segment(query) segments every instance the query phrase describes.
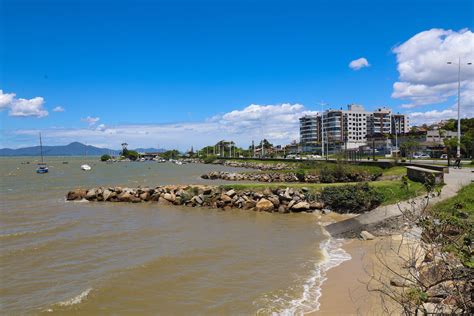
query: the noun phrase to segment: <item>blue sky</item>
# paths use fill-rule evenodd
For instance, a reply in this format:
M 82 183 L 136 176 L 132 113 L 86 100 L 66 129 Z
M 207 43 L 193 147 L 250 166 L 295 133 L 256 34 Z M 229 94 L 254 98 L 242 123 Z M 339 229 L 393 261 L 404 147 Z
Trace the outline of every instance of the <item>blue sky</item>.
M 233 138 L 245 146 L 250 139 L 267 136 L 280 144 L 297 137 L 297 125 L 275 122 L 283 128 L 280 132 L 268 120 L 275 112 L 291 119 L 309 111 L 317 111 L 322 100 L 332 107 L 338 108 L 349 103 L 359 103 L 370 109 L 383 105 L 391 107 L 396 111 L 420 113 L 415 121 L 432 120 L 452 115 L 454 68 L 445 65 L 444 59 L 454 57 L 460 49 L 464 56 L 472 56 L 473 2 L 457 0 L 379 1 L 180 1 L 150 1 L 2 0 L 0 12 L 0 88 L 7 99 L 0 114 L 2 134 L 0 146 L 17 147 L 35 144 L 37 131 L 42 130 L 48 143 L 53 144 L 77 140 L 99 145 L 117 147 L 122 140 L 141 146 L 158 144 L 183 149 L 215 142 L 221 138 Z M 444 30 L 433 39 L 455 38 L 442 44 L 453 46 L 441 53 L 439 63 L 445 67 L 425 81 L 419 80 L 421 71 L 415 67 L 402 73 L 397 68 L 400 64 L 412 65 L 418 50 L 427 51 L 415 38 L 414 48 L 402 45 L 418 34 L 434 29 Z M 466 72 L 463 83 L 468 100 L 473 99 L 470 72 Z M 350 69 L 349 62 L 365 57 L 369 65 L 358 70 Z M 431 83 L 431 77 L 451 78 L 446 82 Z M 409 82 L 399 91 L 395 91 L 394 82 Z M 421 92 L 411 91 L 420 84 L 429 87 Z M 12 104 L 24 98 L 15 111 Z M 260 108 L 247 111 L 251 103 Z M 403 47 L 398 57 L 395 47 Z M 419 64 L 434 65 L 424 59 Z M 27 112 L 22 112 L 21 104 L 27 107 Z M 65 111 L 52 111 L 59 106 Z M 281 104 L 290 104 L 283 111 Z

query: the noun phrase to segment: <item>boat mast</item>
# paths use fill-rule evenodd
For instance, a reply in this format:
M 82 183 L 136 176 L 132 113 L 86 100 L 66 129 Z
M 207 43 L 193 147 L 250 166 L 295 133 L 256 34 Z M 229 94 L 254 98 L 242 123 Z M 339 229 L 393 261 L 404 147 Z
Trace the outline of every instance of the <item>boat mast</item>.
M 39 133 L 40 145 L 41 161 L 41 163 L 44 163 L 43 158 L 42 143 L 41 133 Z

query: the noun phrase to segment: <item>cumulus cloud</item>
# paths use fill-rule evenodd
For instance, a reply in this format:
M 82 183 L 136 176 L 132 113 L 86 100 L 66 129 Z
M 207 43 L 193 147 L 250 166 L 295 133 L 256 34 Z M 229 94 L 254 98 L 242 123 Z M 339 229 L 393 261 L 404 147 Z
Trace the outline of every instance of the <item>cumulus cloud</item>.
M 350 68 L 353 70 L 359 70 L 366 67 L 369 67 L 370 65 L 366 58 L 362 57 L 362 58 L 357 59 L 350 62 L 349 64 L 349 68 Z
M 257 105 L 253 104 L 244 108 L 217 115 L 200 122 L 189 122 L 170 124 L 128 124 L 112 126 L 104 124 L 95 125 L 99 120 L 93 117 L 82 119 L 92 125 L 87 128 L 51 128 L 43 131 L 43 136 L 47 138 L 48 144 L 62 144 L 74 141 L 80 141 L 112 148 L 118 148 L 122 142 L 127 142 L 132 147 L 141 147 L 158 146 L 168 148 L 177 148 L 183 150 L 187 149 L 191 146 L 198 148 L 205 145 L 214 144 L 222 139 L 234 140 L 239 146 L 248 147 L 253 139 L 258 142 L 265 137 L 275 144 L 284 144 L 299 138 L 299 118 L 304 115 L 318 113 L 309 110 L 300 104 Z M 13 130 L 5 142 L 14 142 L 15 138 L 25 139 L 31 137 L 33 143 L 39 130 Z
M 43 107 L 45 102 L 42 97 L 37 97 L 30 99 L 16 98 L 16 94 L 12 93 L 4 93 L 3 90 L 0 90 L 0 110 L 9 109 L 8 115 L 14 117 L 35 117 L 39 118 L 47 116 L 49 113 Z
M 63 112 L 66 110 L 61 106 L 56 106 L 53 110 L 53 112 Z
M 461 78 L 462 92 L 461 101 L 465 110 L 474 106 L 474 85 L 467 80 L 474 75 L 474 67 L 466 65 L 468 61 L 473 63 L 474 49 L 474 34 L 468 29 L 457 31 L 438 29 L 431 29 L 417 34 L 405 42 L 393 49 L 397 59 L 399 76 L 399 81 L 394 83 L 392 97 L 396 99 L 400 99 L 408 101 L 401 107 L 410 108 L 445 102 L 451 97 L 456 95 L 458 78 L 457 65 L 448 65 L 447 61 L 457 62 L 460 56 L 462 65 L 462 74 Z
M 100 119 L 99 117 L 94 117 L 88 116 L 85 118 L 81 118 L 82 123 L 83 122 L 86 122 L 91 126 L 95 125 Z
M 96 128 L 97 131 L 105 131 L 106 129 L 106 125 L 104 124 L 99 124 Z
M 9 107 L 12 103 L 16 95 L 13 93 L 4 93 L 3 90 L 0 90 L 0 110 L 2 110 Z

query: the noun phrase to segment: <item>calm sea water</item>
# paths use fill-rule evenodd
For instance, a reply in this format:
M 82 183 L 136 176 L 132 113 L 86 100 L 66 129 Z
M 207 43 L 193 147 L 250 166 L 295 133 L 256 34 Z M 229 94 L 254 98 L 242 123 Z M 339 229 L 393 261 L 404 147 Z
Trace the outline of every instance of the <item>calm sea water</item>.
M 90 173 L 79 170 L 84 158 L 59 157 L 46 159 L 51 172 L 44 175 L 36 175 L 34 158 L 21 157 L 17 158 L 0 158 L 0 245 L 0 309 L 3 314 L 32 314 L 51 313 L 70 314 L 161 314 L 165 315 L 302 313 L 318 308 L 319 285 L 324 276 L 324 270 L 348 257 L 337 249 L 337 241 L 328 241 L 313 214 L 272 214 L 249 211 L 226 211 L 181 207 L 166 207 L 153 204 L 140 204 L 65 202 L 65 195 L 68 190 L 78 187 L 119 185 L 132 187 L 170 184 L 211 183 L 199 178 L 201 174 L 213 170 L 240 170 L 214 165 L 191 164 L 180 166 L 168 163 L 140 162 L 105 164 L 92 157 L 88 159 L 93 168 Z M 21 164 L 27 160 L 32 164 Z

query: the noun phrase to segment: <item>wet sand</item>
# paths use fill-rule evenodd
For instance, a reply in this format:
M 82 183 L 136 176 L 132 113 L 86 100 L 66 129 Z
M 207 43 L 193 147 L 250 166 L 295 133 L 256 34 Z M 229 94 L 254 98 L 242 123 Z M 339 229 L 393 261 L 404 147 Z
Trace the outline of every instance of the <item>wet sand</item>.
M 368 291 L 368 285 L 371 274 L 380 275 L 382 267 L 376 255 L 383 249 L 384 257 L 391 264 L 396 264 L 398 260 L 395 256 L 389 249 L 394 247 L 396 248 L 400 242 L 399 237 L 383 237 L 368 241 L 356 240 L 347 240 L 342 248 L 351 255 L 352 259 L 345 262 L 327 272 L 327 279 L 322 286 L 322 295 L 320 299 L 320 307 L 319 311 L 309 315 L 378 315 L 399 314 L 395 306 L 389 302 L 387 302 L 390 312 L 384 308 L 381 297 L 379 293 Z M 384 280 L 389 281 L 390 276 L 385 275 Z M 375 286 L 375 283 L 371 283 L 371 287 Z

